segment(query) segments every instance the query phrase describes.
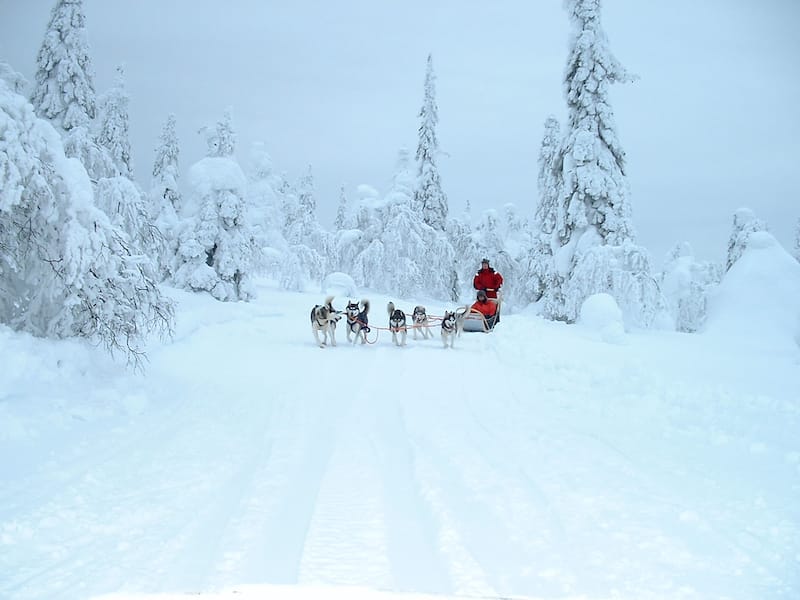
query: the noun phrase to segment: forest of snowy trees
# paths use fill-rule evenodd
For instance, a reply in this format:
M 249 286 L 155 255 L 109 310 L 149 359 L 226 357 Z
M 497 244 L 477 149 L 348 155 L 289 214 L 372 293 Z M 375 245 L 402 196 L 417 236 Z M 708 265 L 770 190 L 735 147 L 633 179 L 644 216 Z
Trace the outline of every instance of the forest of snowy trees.
M 166 106 L 164 126 L 156 147 L 148 190 L 136 183 L 129 136 L 128 95 L 121 66 L 111 90 L 97 92 L 82 0 L 56 0 L 37 58 L 35 80 L 30 84 L 9 65 L 0 62 L 0 323 L 38 336 L 91 338 L 137 362 L 148 334 L 170 334 L 174 309 L 159 287 L 162 283 L 209 294 L 221 301 L 245 301 L 253 297 L 253 276 L 271 277 L 287 290 L 318 289 L 327 275 L 342 272 L 358 285 L 408 299 L 420 294 L 456 303 L 471 298 L 471 279 L 481 257 L 488 256 L 505 278 L 504 302 L 511 310 L 534 303 L 541 316 L 573 323 L 585 299 L 603 291 L 615 298 L 629 327 L 670 327 L 690 333 L 703 327 L 707 294 L 741 255 L 750 234 L 768 227 L 746 208 L 734 213 L 726 264 L 697 261 L 687 243 L 678 243 L 657 272 L 646 249 L 637 243 L 623 147 L 617 135 L 608 87 L 634 79 L 613 55 L 601 23 L 600 0 L 569 0 L 565 5 L 573 29 L 564 77 L 567 123 L 546 117 L 538 164 L 538 199 L 525 199 L 478 214 L 452 214 L 436 162 L 442 154 L 437 136 L 438 113 L 433 56 L 428 56 L 424 75 L 416 152 L 399 147 L 389 190 L 384 193 L 364 184 L 349 198 L 343 186 L 332 232 L 319 224 L 312 166 L 294 183 L 278 172 L 262 143 L 248 150 L 243 166 L 237 158 L 236 129 L 233 108 L 221 109 L 217 123 L 197 125 L 207 144 L 207 153 L 182 170 L 175 115 Z M 800 219 L 793 252 L 800 261 Z

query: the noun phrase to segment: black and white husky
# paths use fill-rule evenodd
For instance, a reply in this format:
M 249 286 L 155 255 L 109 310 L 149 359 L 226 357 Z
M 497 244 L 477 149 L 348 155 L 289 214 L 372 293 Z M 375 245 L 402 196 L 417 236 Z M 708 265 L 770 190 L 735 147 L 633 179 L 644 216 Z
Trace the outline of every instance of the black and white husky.
M 406 344 L 407 331 L 406 316 L 404 312 L 396 308 L 392 301 L 387 304 L 387 310 L 389 317 L 389 328 L 392 334 L 392 340 L 395 345 L 400 346 L 405 346 Z M 400 336 L 400 341 L 398 341 L 398 333 Z
M 355 343 L 360 338 L 363 345 L 367 340 L 367 333 L 370 331 L 368 325 L 368 314 L 370 306 L 369 300 L 364 299 L 360 304 L 356 302 L 348 302 L 346 309 L 347 327 L 347 340 Z M 351 341 L 351 334 L 355 335 Z
M 460 333 L 463 327 L 464 317 L 467 309 L 461 309 L 454 311 L 445 311 L 441 326 L 441 336 L 445 348 L 449 347 L 453 348 L 455 339 Z
M 330 334 L 331 345 L 336 346 L 335 333 L 336 324 L 341 317 L 341 313 L 337 312 L 332 306 L 333 296 L 329 296 L 325 300 L 323 305 L 316 305 L 312 308 L 310 316 L 311 324 L 311 328 L 317 344 L 321 347 L 325 347 L 328 341 L 328 337 Z M 324 339 L 320 342 L 319 332 L 323 333 Z
M 417 330 L 419 329 L 423 339 L 427 339 L 429 337 L 433 337 L 433 333 L 429 329 L 429 322 L 425 307 L 418 304 L 414 309 L 412 314 L 413 326 L 413 334 L 415 341 L 417 338 Z

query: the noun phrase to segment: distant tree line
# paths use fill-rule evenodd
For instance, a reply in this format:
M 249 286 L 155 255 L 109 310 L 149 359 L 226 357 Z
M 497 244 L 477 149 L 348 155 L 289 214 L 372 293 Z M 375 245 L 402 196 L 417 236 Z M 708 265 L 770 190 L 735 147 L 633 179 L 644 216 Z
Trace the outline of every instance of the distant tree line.
M 145 190 L 135 183 L 129 135 L 128 96 L 122 67 L 110 91 L 96 92 L 82 0 L 57 0 L 37 58 L 37 70 L 29 99 L 25 97 L 27 82 L 5 62 L 0 67 L 0 323 L 47 338 L 79 336 L 97 340 L 138 364 L 150 333 L 171 334 L 175 308 L 159 288 L 162 283 L 209 294 L 223 302 L 253 298 L 253 276 L 270 276 L 287 290 L 304 290 L 334 272 L 348 273 L 358 285 L 408 298 L 419 294 L 456 302 L 471 294 L 472 271 L 485 255 L 506 278 L 504 302 L 513 307 L 534 303 L 545 318 L 574 322 L 586 297 L 605 291 L 615 298 L 630 326 L 648 327 L 667 318 L 680 331 L 695 331 L 703 325 L 707 293 L 741 255 L 750 234 L 767 226 L 746 209 L 736 212 L 725 266 L 695 261 L 687 243 L 679 244 L 669 253 L 663 272 L 654 273 L 648 252 L 636 242 L 623 150 L 617 135 L 609 94 L 610 84 L 634 79 L 612 54 L 600 20 L 600 0 L 570 0 L 565 4 L 573 27 L 564 83 L 568 114 L 564 128 L 553 116 L 546 119 L 538 160 L 538 200 L 521 214 L 512 203 L 487 211 L 474 220 L 468 207 L 463 215 L 451 215 L 439 172 L 438 109 L 432 55 L 427 57 L 416 152 L 400 148 L 390 187 L 382 194 L 368 185 L 359 186 L 355 197 L 348 197 L 343 185 L 333 231 L 319 225 L 312 167 L 295 183 L 276 171 L 263 143 L 253 146 L 244 169 L 235 158 L 236 136 L 232 109 L 198 131 L 207 142 L 207 155 L 191 165 L 182 184 L 175 114 L 167 114 L 155 153 L 150 186 Z M 800 219 L 794 251 L 800 261 Z

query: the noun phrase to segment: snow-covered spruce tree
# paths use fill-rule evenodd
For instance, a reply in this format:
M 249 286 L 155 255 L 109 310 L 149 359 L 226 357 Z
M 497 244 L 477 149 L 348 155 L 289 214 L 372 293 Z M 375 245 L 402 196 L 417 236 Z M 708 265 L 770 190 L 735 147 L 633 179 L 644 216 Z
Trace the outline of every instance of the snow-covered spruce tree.
M 345 228 L 336 232 L 333 243 L 338 259 L 335 264 L 337 269 L 351 275 L 358 285 L 365 285 L 366 278 L 358 258 L 371 242 L 379 237 L 382 231 L 380 222 L 375 216 L 375 208 L 379 194 L 373 187 L 363 184 L 356 186 L 356 199 L 348 202 L 347 218 L 345 224 Z
M 92 180 L 115 175 L 109 156 L 99 148 L 92 135 L 92 126 L 97 113 L 97 99 L 93 80 L 94 76 L 85 23 L 85 16 L 82 0 L 58 0 L 52 11 L 42 44 L 37 56 L 37 69 L 31 101 L 37 114 L 51 121 L 62 136 L 67 156 L 76 157 L 84 164 Z
M 665 299 L 666 306 L 678 331 L 687 332 L 695 332 L 702 328 L 706 317 L 707 300 L 709 291 L 719 283 L 723 273 L 722 265 L 709 262 L 699 262 L 695 260 L 690 244 L 685 242 L 678 244 L 668 253 L 663 270 L 659 278 L 660 287 Z
M 766 223 L 762 220 L 756 217 L 752 210 L 748 208 L 740 208 L 735 211 L 733 216 L 732 231 L 729 239 L 725 270 L 728 271 L 741 256 L 746 248 L 749 236 L 756 231 L 768 231 Z
M 552 303 L 559 303 L 552 295 L 561 288 L 555 282 L 556 275 L 553 259 L 554 232 L 556 226 L 559 191 L 556 175 L 556 163 L 561 137 L 560 124 L 554 116 L 550 116 L 545 120 L 543 137 L 538 158 L 538 182 L 539 201 L 534 212 L 532 226 L 533 238 L 526 265 L 520 296 L 523 301 L 534 302 L 541 300 L 543 296 Z
M 179 146 L 176 131 L 176 119 L 174 114 L 169 114 L 161 132 L 152 171 L 152 179 L 150 194 L 149 214 L 153 217 L 155 226 L 160 233 L 161 243 L 158 249 L 160 270 L 162 278 L 170 278 L 175 273 L 178 242 L 178 218 L 182 203 L 178 184 L 180 175 L 179 168 Z
M 99 106 L 98 130 L 96 137 L 98 145 L 106 150 L 116 170 L 116 174 L 132 179 L 133 173 L 129 132 L 129 114 L 128 109 L 130 98 L 125 88 L 124 68 L 118 65 L 116 78 L 113 87 L 100 97 Z
M 123 68 L 118 66 L 116 82 L 112 89 L 101 97 L 99 113 L 97 121 L 98 130 L 95 138 L 110 167 L 110 173 L 98 179 L 96 187 L 96 203 L 109 217 L 114 225 L 126 233 L 134 251 L 152 261 L 152 271 L 159 272 L 160 253 L 153 250 L 164 247 L 163 238 L 158 228 L 154 226 L 149 198 L 132 182 L 132 170 L 129 133 L 129 118 L 128 111 L 129 97 L 125 89 Z
M 414 207 L 422 212 L 424 222 L 436 230 L 445 231 L 448 215 L 448 206 L 447 199 L 442 189 L 436 161 L 439 150 L 438 140 L 436 134 L 436 127 L 438 123 L 438 108 L 435 95 L 435 75 L 433 69 L 432 57 L 429 53 L 427 60 L 427 66 L 424 87 L 424 97 L 422 106 L 419 113 L 420 121 L 418 146 L 416 153 L 418 176 L 417 186 L 414 193 Z
M 96 96 L 93 80 L 94 76 L 85 26 L 85 17 L 82 0 L 57 0 L 37 57 L 37 70 L 35 78 L 35 87 L 31 101 L 38 115 L 48 119 L 59 128 L 67 131 L 80 126 L 87 126 L 96 116 Z
M 247 178 L 233 156 L 235 136 L 232 125 L 231 112 L 227 111 L 225 117 L 213 128 L 203 128 L 208 146 L 208 156 L 194 164 L 189 170 L 189 181 L 191 192 L 187 197 L 180 227 L 177 270 L 173 279 L 176 285 L 195 291 L 207 291 L 220 301 L 249 300 L 254 294 L 249 280 L 253 253 L 252 242 L 253 238 L 245 199 Z
M 285 237 L 293 254 L 298 258 L 302 269 L 310 282 L 320 283 L 327 273 L 329 264 L 333 259 L 332 244 L 327 233 L 323 229 L 317 219 L 313 172 L 310 164 L 307 171 L 298 182 L 296 195 L 288 194 L 285 199 Z
M 385 198 L 386 212 L 386 221 L 381 238 L 383 246 L 383 255 L 382 279 L 378 288 L 405 298 L 427 291 L 425 287 L 428 266 L 421 262 L 426 250 L 426 227 L 420 217 L 420 213 L 413 209 L 414 178 L 410 166 L 410 153 L 404 148 L 399 151 L 391 187 Z
M 0 320 L 12 327 L 40 336 L 59 338 L 77 336 L 98 340 L 110 351 L 123 351 L 135 365 L 141 360 L 146 336 L 153 331 L 170 333 L 173 321 L 173 306 L 161 294 L 145 257 L 136 253 L 126 233 L 113 225 L 105 214 L 95 206 L 92 187 L 85 169 L 76 159 L 66 157 L 61 139 L 50 123 L 36 117 L 32 105 L 0 81 L 0 248 Z
M 274 173 L 272 160 L 261 141 L 252 144 L 247 172 L 248 185 L 247 200 L 250 221 L 252 225 L 253 243 L 255 251 L 254 260 L 254 268 L 260 273 L 271 277 L 279 281 L 287 280 L 292 282 L 289 287 L 296 288 L 302 279 L 299 269 L 299 263 L 292 254 L 282 232 L 283 223 L 282 196 L 278 191 L 284 181 Z
M 608 93 L 610 84 L 633 79 L 610 52 L 606 36 L 600 24 L 600 0 L 567 0 L 566 4 L 574 30 L 565 76 L 565 88 L 568 111 L 566 134 L 555 158 L 557 184 L 559 192 L 555 229 L 554 258 L 558 289 L 552 294 L 558 301 L 545 304 L 550 317 L 570 321 L 576 320 L 582 301 L 592 294 L 606 292 L 613 295 L 625 313 L 626 323 L 648 326 L 660 301 L 657 287 L 650 273 L 649 257 L 644 249 L 636 245 L 625 175 L 625 157 L 617 135 Z
M 344 184 L 340 187 L 339 200 L 336 217 L 334 223 L 334 231 L 340 231 L 344 229 L 347 217 L 347 198 Z

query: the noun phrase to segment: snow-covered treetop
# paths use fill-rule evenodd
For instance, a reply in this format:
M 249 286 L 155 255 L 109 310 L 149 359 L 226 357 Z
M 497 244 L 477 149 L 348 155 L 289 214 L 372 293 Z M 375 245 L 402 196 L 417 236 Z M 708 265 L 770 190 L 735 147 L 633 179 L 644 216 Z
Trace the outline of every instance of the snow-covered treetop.
M 177 181 L 179 177 L 179 146 L 176 131 L 176 118 L 174 114 L 169 114 L 159 137 L 159 145 L 156 150 L 156 157 L 154 161 L 153 169 L 152 173 L 154 181 L 165 184 L 173 189 L 177 189 Z
M 314 195 L 314 181 L 312 168 L 309 164 L 307 171 L 301 178 L 298 184 L 298 202 L 303 212 L 310 214 L 314 214 L 316 210 L 316 201 Z
M 416 156 L 418 167 L 418 180 L 414 198 L 415 205 L 422 211 L 424 222 L 435 229 L 441 231 L 445 231 L 448 215 L 448 208 L 447 199 L 442 189 L 436 161 L 436 156 L 439 150 L 436 128 L 438 121 L 438 109 L 435 97 L 435 75 L 433 70 L 432 55 L 429 54 L 427 60 L 423 103 L 419 113 L 420 125 L 418 132 L 419 138 Z
M 58 0 L 53 10 L 37 59 L 36 83 L 31 101 L 38 114 L 55 122 L 65 130 L 88 124 L 96 116 L 96 97 L 93 79 L 94 75 L 90 55 L 82 0 Z
M 101 96 L 100 101 L 101 106 L 97 142 L 108 151 L 116 169 L 120 175 L 131 178 L 133 173 L 129 129 L 129 114 L 128 109 L 130 97 L 125 88 L 124 68 L 120 65 L 116 68 L 117 74 L 113 87 Z
M 232 108 L 230 107 L 225 110 L 222 120 L 218 121 L 214 126 L 205 126 L 200 129 L 199 133 L 204 136 L 208 147 L 207 152 L 207 157 L 232 157 L 235 151 L 236 135 L 233 126 Z
M 12 68 L 7 62 L 0 60 L 0 79 L 4 80 L 8 85 L 11 91 L 21 94 L 23 94 L 28 83 L 24 76 Z

